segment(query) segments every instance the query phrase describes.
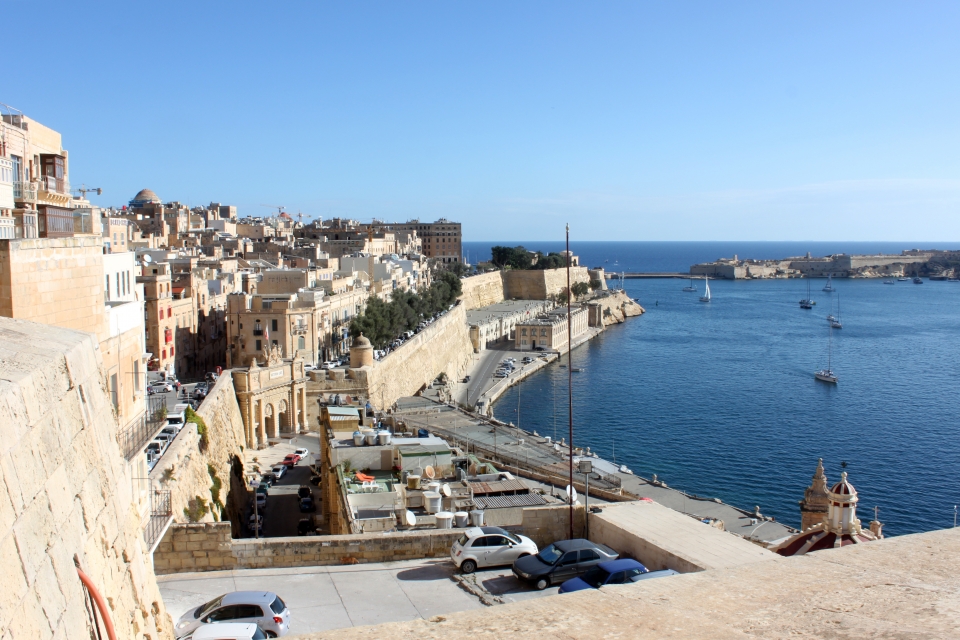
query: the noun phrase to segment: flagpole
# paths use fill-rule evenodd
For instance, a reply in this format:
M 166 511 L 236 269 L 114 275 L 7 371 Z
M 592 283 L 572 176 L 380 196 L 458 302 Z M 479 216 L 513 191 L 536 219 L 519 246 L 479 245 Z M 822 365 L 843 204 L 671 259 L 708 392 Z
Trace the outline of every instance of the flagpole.
M 569 481 L 569 538 L 574 539 L 574 501 L 573 496 L 575 495 L 573 469 L 573 411 L 572 374 L 573 370 L 571 357 L 572 351 L 572 306 L 571 302 L 572 294 L 570 280 L 571 257 L 569 239 L 569 224 L 566 224 L 566 249 L 567 307 L 568 314 L 567 318 L 568 330 L 568 359 L 567 363 L 568 375 L 569 435 L 568 443 Z

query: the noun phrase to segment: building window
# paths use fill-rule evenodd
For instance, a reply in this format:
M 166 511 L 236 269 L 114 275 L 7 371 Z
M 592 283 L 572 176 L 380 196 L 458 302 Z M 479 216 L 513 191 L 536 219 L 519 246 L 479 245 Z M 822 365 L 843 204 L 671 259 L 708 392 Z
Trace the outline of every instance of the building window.
M 528 335 L 527 334 L 527 329 L 525 328 L 524 327 L 521 331 L 521 335 L 524 336 Z
M 167 312 L 167 318 L 168 318 L 172 317 L 172 308 L 168 307 Z
M 108 301 L 110 300 L 109 279 L 109 275 L 105 275 L 105 290 L 106 300 Z
M 299 336 L 298 339 L 298 349 L 300 350 L 304 350 L 305 348 L 305 339 L 303 336 Z
M 271 320 L 271 330 L 275 332 L 278 331 L 278 322 L 276 319 L 272 319 L 274 320 Z
M 162 351 L 162 359 L 166 359 L 167 355 L 166 356 L 166 351 L 164 348 Z
M 261 340 L 256 340 L 255 343 L 255 347 L 257 351 L 263 350 L 262 349 L 262 344 Z

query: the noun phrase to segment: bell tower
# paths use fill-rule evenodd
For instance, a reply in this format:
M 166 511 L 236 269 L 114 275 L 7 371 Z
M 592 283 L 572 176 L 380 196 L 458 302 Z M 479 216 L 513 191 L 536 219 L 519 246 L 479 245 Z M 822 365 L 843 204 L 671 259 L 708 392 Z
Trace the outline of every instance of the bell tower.
M 821 459 L 819 459 L 817 467 L 812 479 L 811 485 L 805 490 L 803 499 L 799 502 L 801 514 L 801 531 L 806 531 L 809 527 L 823 522 L 827 514 L 829 501 L 827 494 L 827 483 Z

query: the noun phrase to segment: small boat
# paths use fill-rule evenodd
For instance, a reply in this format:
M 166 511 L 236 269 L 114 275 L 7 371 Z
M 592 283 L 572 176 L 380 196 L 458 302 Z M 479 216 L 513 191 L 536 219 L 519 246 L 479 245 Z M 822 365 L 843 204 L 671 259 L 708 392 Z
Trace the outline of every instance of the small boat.
M 908 278 L 906 277 L 900 277 L 899 276 L 898 281 L 903 282 L 908 281 Z
M 916 284 L 923 284 L 923 280 L 919 277 L 915 277 L 914 279 L 913 277 L 913 283 Z
M 698 299 L 702 302 L 711 302 L 711 294 L 710 290 L 707 276 L 705 276 L 705 294 Z
M 951 277 L 946 280 L 949 282 L 960 282 L 960 278 L 952 277 Z
M 574 372 L 581 372 L 585 371 L 585 368 L 575 367 L 571 369 Z
M 829 313 L 826 318 L 828 322 L 832 322 L 836 321 L 836 317 L 834 315 L 830 314 Z
M 830 324 L 831 328 L 842 329 L 842 324 L 840 320 L 840 309 L 839 294 L 838 292 L 837 301 L 837 313 L 836 317 L 831 316 Z
M 695 285 L 694 287 L 694 282 L 692 278 L 690 280 L 690 285 L 683 288 L 684 293 L 685 292 L 694 292 L 698 291 L 697 287 Z
M 892 280 L 886 280 L 882 282 L 884 283 L 882 284 L 889 285 L 893 285 L 896 283 Z
M 810 283 L 807 279 L 807 293 L 806 298 L 800 300 L 799 302 L 801 309 L 812 309 L 812 305 L 816 303 L 811 299 L 810 288 Z
M 828 275 L 828 280 L 826 284 L 823 288 L 822 290 L 825 292 L 831 292 L 835 291 L 835 289 L 832 285 L 832 274 Z
M 827 368 L 819 370 L 815 372 L 815 379 L 832 384 L 837 384 L 838 378 L 832 370 L 832 327 L 831 327 L 828 340 L 828 364 Z

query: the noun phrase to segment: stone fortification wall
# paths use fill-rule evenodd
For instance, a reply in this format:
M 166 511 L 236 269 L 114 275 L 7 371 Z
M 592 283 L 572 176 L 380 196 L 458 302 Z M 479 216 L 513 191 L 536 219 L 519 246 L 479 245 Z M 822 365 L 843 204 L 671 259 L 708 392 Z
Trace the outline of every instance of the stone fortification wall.
M 177 524 L 170 527 L 154 554 L 154 563 L 157 574 L 228 569 L 240 569 L 338 565 L 343 564 L 385 562 L 398 560 L 448 557 L 452 542 L 462 534 L 462 530 L 455 529 L 439 530 L 435 529 L 380 533 L 252 539 L 231 539 L 229 523 L 202 523 L 198 524 Z M 560 505 L 524 509 L 521 517 L 503 525 L 529 537 L 542 546 L 569 536 L 568 506 Z M 583 530 L 584 508 L 578 504 L 575 508 L 575 530 L 579 536 Z M 489 515 L 501 510 L 488 510 Z
M 239 522 L 235 515 L 242 510 L 247 498 L 247 492 L 242 479 L 242 464 L 237 468 L 235 460 L 241 460 L 244 441 L 242 417 L 236 398 L 232 375 L 225 371 L 196 412 L 204 422 L 206 434 L 205 445 L 196 424 L 188 423 L 149 476 L 163 488 L 171 491 L 171 501 L 175 522 L 187 522 L 191 520 L 184 512 L 190 501 L 200 497 L 207 503 L 207 512 L 198 518 L 201 523 L 229 519 Z M 220 480 L 219 492 L 215 488 L 214 475 Z
M 119 638 L 172 638 L 172 622 L 164 609 L 141 533 L 139 512 L 134 506 L 135 475 L 121 453 L 116 438 L 118 426 L 106 387 L 97 341 L 92 334 L 4 318 L 0 320 L 0 562 L 5 586 L 0 591 L 0 634 L 4 639 L 89 638 L 89 619 L 85 593 L 74 564 L 75 558 L 106 601 Z
M 540 300 L 556 295 L 567 286 L 566 269 L 554 269 L 550 270 L 511 270 L 503 272 L 505 298 Z M 587 267 L 570 267 L 570 285 L 580 282 L 589 283 L 590 279 Z
M 367 376 L 367 389 L 371 403 L 379 408 L 389 407 L 400 397 L 413 395 L 436 378 L 442 372 L 452 379 L 460 378 L 467 370 L 473 350 L 466 321 L 465 304 L 461 302 L 431 325 L 372 366 L 356 370 Z
M 504 288 L 502 272 L 498 271 L 491 272 L 462 279 L 462 293 L 460 298 L 468 311 L 504 301 Z
M 600 306 L 603 325 L 608 326 L 615 324 L 623 323 L 626 318 L 642 315 L 645 311 L 642 306 L 622 291 L 618 291 L 594 298 L 590 302 Z

